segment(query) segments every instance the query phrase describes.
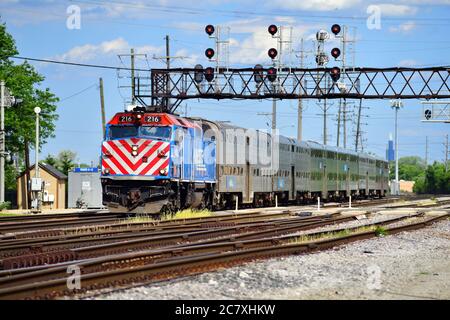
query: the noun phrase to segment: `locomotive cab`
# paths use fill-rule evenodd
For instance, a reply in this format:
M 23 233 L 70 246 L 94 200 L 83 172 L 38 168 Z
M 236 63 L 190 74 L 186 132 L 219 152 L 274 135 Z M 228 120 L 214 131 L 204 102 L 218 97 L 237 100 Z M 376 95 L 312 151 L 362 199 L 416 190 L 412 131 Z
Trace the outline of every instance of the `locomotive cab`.
M 122 212 L 149 213 L 156 213 L 162 211 L 174 211 L 188 203 L 193 203 L 201 201 L 202 193 L 197 192 L 195 182 L 201 180 L 208 180 L 203 159 L 203 133 L 202 128 L 193 122 L 170 114 L 159 113 L 131 112 L 117 113 L 108 124 L 106 130 L 106 138 L 102 145 L 102 171 L 103 203 L 112 211 Z

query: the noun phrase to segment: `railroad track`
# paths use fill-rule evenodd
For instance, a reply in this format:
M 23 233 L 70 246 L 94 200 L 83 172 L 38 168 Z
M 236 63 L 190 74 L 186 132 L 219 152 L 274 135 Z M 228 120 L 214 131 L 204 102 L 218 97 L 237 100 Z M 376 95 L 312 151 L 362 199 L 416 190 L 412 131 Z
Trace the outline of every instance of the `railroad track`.
M 299 236 L 291 234 L 293 230 L 288 231 L 289 235 L 283 235 L 282 229 L 272 234 L 267 230 L 256 231 L 238 236 L 231 236 L 215 239 L 208 239 L 193 243 L 184 243 L 151 250 L 129 253 L 125 253 L 67 263 L 54 267 L 11 270 L 0 272 L 0 299 L 30 298 L 55 298 L 59 296 L 84 293 L 88 290 L 144 283 L 212 270 L 222 267 L 230 266 L 253 260 L 291 254 L 301 254 L 329 248 L 346 243 L 376 236 L 378 230 L 358 231 L 357 227 L 351 229 L 356 232 L 346 235 L 303 242 L 297 241 Z M 444 214 L 399 226 L 388 226 L 395 222 L 411 218 L 411 215 L 405 215 L 370 224 L 372 226 L 386 225 L 384 230 L 390 234 L 417 229 L 449 216 L 448 209 Z M 82 289 L 73 291 L 67 289 L 67 265 L 75 264 L 81 267 L 82 273 L 81 277 Z M 308 235 L 312 238 L 328 231 L 321 231 Z M 412 216 L 416 218 L 424 212 L 421 210 Z M 341 228 L 333 232 L 340 232 L 349 228 Z
M 176 229 L 154 229 L 122 234 L 99 238 L 95 236 L 81 237 L 74 236 L 70 239 L 55 237 L 51 239 L 29 239 L 10 241 L 6 243 L 0 241 L 0 267 L 7 269 L 55 263 L 84 258 L 129 251 L 130 250 L 140 250 L 182 243 L 188 243 L 205 239 L 217 239 L 225 236 L 248 237 L 255 231 L 270 233 L 288 232 L 317 227 L 323 225 L 348 221 L 355 218 L 351 216 L 345 217 L 337 217 L 338 214 L 313 217 L 300 217 L 292 216 L 283 219 L 279 218 L 270 219 L 264 216 L 253 216 L 254 220 L 249 222 L 247 217 L 234 218 L 233 223 L 211 226 L 200 225 L 193 229 L 179 229 L 180 225 L 175 225 Z

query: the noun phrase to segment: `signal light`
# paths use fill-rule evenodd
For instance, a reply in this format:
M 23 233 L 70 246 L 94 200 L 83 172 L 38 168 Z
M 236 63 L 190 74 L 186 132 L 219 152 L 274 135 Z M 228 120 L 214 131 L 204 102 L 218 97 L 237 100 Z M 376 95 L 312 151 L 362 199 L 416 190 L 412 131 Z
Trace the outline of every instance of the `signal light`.
M 331 30 L 334 35 L 338 35 L 341 31 L 341 29 L 340 25 L 336 24 L 334 24 L 331 28 Z
M 340 69 L 337 67 L 333 67 L 330 72 L 330 75 L 333 81 L 335 82 L 339 80 L 340 78 Z
M 210 37 L 215 31 L 215 29 L 213 25 L 208 25 L 205 27 L 205 31 Z
M 278 31 L 278 27 L 275 25 L 271 25 L 268 27 L 268 31 L 273 37 Z
M 200 83 L 203 81 L 204 77 L 203 70 L 203 66 L 199 64 L 198 64 L 193 68 L 195 69 L 194 74 L 194 81 L 199 84 Z
M 212 59 L 210 58 L 214 57 L 215 51 L 211 48 L 209 48 L 205 50 L 205 55 L 208 59 Z
M 263 80 L 263 66 L 259 64 L 256 64 L 254 68 L 254 74 L 253 72 L 254 77 L 254 81 L 257 83 L 261 83 Z
M 268 50 L 268 54 L 271 59 L 275 59 L 278 54 L 277 50 L 275 48 L 271 48 Z
M 204 74 L 207 81 L 210 82 L 214 79 L 214 68 L 210 67 L 209 67 L 205 69 Z
M 271 68 L 268 69 L 267 73 L 267 77 L 270 82 L 274 82 L 276 80 L 277 76 L 277 72 L 276 68 L 271 67 Z
M 331 50 L 331 54 L 336 60 L 341 54 L 341 52 L 339 48 L 334 48 Z
M 428 109 L 426 109 L 424 113 L 426 120 L 430 120 L 432 116 L 432 111 Z

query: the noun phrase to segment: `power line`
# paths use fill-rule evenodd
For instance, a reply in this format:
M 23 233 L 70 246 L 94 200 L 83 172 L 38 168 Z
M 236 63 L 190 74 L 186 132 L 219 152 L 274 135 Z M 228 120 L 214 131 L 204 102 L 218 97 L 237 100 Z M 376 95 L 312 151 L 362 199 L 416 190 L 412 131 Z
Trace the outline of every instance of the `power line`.
M 27 60 L 40 62 L 57 64 L 74 66 L 83 67 L 98 68 L 116 70 L 125 70 L 129 71 L 133 69 L 130 68 L 104 65 L 92 64 L 79 63 L 63 61 L 60 61 L 48 59 L 43 59 L 26 57 L 18 56 L 13 56 L 10 58 L 22 60 Z M 135 71 L 143 71 L 148 72 L 151 70 L 145 69 L 135 69 Z
M 337 20 L 338 19 L 349 19 L 353 21 L 357 20 L 366 21 L 368 16 L 347 16 L 325 15 L 313 15 L 309 13 L 305 14 L 292 13 L 286 10 L 266 12 L 252 10 L 252 11 L 217 9 L 213 9 L 177 6 L 172 5 L 169 7 L 165 5 L 123 2 L 119 1 L 109 1 L 107 2 L 91 0 L 73 0 L 73 2 L 91 4 L 103 6 L 119 6 L 143 10 L 156 10 L 164 12 L 190 14 L 196 15 L 200 14 L 204 15 L 207 12 L 212 12 L 226 16 L 233 16 L 233 17 L 241 15 L 247 16 L 268 16 L 272 17 L 275 15 L 279 15 L 306 18 L 329 19 Z M 448 22 L 448 18 L 413 18 L 391 17 L 384 17 L 383 20 L 402 21 L 437 21 Z
M 72 98 L 78 95 L 83 93 L 92 88 L 97 86 L 97 84 L 93 84 L 88 87 L 67 97 L 60 99 L 59 102 L 62 102 Z

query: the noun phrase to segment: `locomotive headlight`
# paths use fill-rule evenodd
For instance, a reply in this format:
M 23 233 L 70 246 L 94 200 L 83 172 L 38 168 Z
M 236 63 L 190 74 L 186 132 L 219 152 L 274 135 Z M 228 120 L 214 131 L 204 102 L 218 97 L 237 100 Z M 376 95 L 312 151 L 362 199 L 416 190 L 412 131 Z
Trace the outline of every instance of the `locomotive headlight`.
M 104 174 L 107 175 L 110 173 L 110 169 L 109 168 L 105 168 L 104 170 Z
M 136 116 L 139 121 L 142 117 L 142 116 L 143 115 L 139 114 Z
M 138 150 L 138 146 L 137 145 L 133 145 L 132 148 L 133 151 L 137 151 Z
M 160 175 L 167 175 L 168 174 L 168 170 L 166 169 L 161 169 L 160 171 Z
M 138 154 L 139 153 L 135 150 L 133 150 L 131 154 L 134 156 L 137 156 Z

